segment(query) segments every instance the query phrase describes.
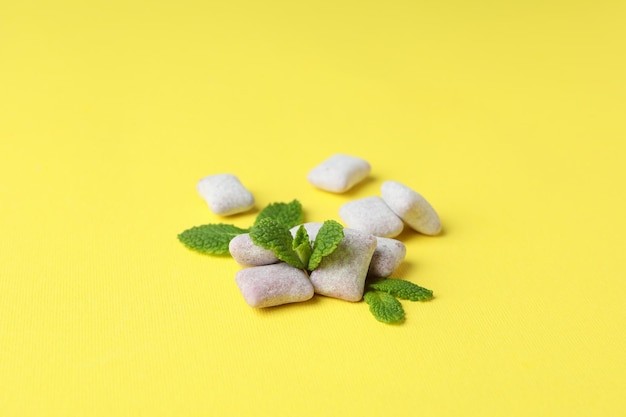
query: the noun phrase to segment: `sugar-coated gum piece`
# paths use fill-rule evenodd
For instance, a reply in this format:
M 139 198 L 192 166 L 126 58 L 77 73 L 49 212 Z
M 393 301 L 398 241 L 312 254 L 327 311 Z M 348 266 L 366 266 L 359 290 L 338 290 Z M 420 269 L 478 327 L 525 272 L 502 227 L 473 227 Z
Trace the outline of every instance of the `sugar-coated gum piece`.
M 251 266 L 258 266 L 272 264 L 279 261 L 273 251 L 261 247 L 254 244 L 249 234 L 245 233 L 236 236 L 229 242 L 229 251 L 234 260 L 240 265 Z
M 390 277 L 403 261 L 406 255 L 406 246 L 401 241 L 394 239 L 379 237 L 377 237 L 377 245 L 372 257 L 368 273 L 368 276 L 382 278 Z
M 371 170 L 370 164 L 364 159 L 353 156 L 342 154 L 335 154 L 325 160 L 315 167 L 308 173 L 307 178 L 310 183 L 316 187 L 323 190 L 336 193 L 342 193 L 348 190 L 366 178 L 369 174 Z
M 428 235 L 435 235 L 441 232 L 441 223 L 438 215 L 434 209 L 423 196 L 405 185 L 396 181 L 387 181 L 382 184 L 381 189 L 382 198 L 393 211 L 409 226 L 416 231 Z
M 318 267 L 309 275 L 316 293 L 327 296 L 354 302 L 361 300 L 363 295 L 365 281 L 372 256 L 377 244 L 376 236 L 350 229 L 344 229 L 344 238 L 340 243 L 335 251 L 323 258 Z
M 217 174 L 202 178 L 197 184 L 197 191 L 207 203 L 212 212 L 219 215 L 226 216 L 247 211 L 253 207 L 254 203 L 254 198 L 250 191 L 246 189 L 237 177 L 231 174 Z
M 382 237 L 394 237 L 400 234 L 404 227 L 404 223 L 387 205 L 383 199 L 377 196 L 372 196 L 349 201 L 342 205 L 339 209 L 339 215 L 347 227 L 377 236 Z
M 314 290 L 312 285 L 306 274 L 301 270 L 285 263 L 281 262 L 276 264 L 261 266 L 254 266 L 240 270 L 235 274 L 235 279 L 242 295 L 247 303 L 252 307 L 259 308 L 270 307 L 284 304 L 309 300 L 314 294 Z

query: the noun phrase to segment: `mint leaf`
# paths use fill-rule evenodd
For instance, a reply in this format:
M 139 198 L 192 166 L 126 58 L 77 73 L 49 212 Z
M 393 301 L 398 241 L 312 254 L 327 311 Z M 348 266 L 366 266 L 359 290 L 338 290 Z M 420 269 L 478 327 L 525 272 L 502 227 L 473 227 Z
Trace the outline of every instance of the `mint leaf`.
M 401 303 L 392 295 L 385 292 L 373 291 L 367 291 L 364 295 L 364 300 L 369 306 L 370 311 L 378 321 L 386 323 L 397 323 L 403 320 L 405 316 Z
M 414 301 L 423 301 L 433 299 L 433 291 L 424 288 L 405 280 L 399 279 L 384 279 L 379 281 L 369 284 L 369 288 L 387 293 L 388 293 L 399 298 Z
M 271 217 L 260 219 L 250 230 L 250 236 L 254 244 L 273 251 L 276 256 L 281 260 L 297 268 L 304 269 L 305 267 L 296 253 L 293 248 L 293 237 L 290 232 L 289 227 L 283 224 Z
M 311 255 L 308 265 L 308 269 L 311 271 L 317 268 L 323 257 L 332 253 L 337 247 L 344 237 L 343 226 L 334 220 L 327 220 L 322 225 L 317 234 L 313 247 L 313 252 Z
M 298 256 L 303 265 L 307 265 L 311 256 L 312 250 L 311 243 L 309 239 L 308 233 L 302 224 L 297 230 L 295 237 L 292 244 L 292 247 Z
M 229 254 L 229 243 L 232 238 L 240 234 L 249 232 L 248 230 L 237 227 L 233 225 L 220 223 L 221 224 L 210 224 L 193 227 L 179 234 L 178 239 L 187 247 L 202 253 L 218 255 Z
M 258 214 L 254 224 L 256 225 L 262 220 L 266 218 L 271 218 L 284 225 L 288 228 L 291 228 L 303 223 L 303 212 L 301 204 L 299 201 L 294 199 L 289 203 L 272 203 L 267 206 Z

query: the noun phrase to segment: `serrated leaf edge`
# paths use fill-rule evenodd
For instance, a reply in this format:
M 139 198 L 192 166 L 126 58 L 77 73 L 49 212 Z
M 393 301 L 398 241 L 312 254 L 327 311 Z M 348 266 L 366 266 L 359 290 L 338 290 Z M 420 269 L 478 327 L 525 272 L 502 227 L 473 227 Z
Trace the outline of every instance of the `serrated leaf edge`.
M 405 313 L 401 303 L 400 303 L 395 296 L 383 291 L 369 290 L 365 292 L 364 297 L 365 302 L 368 304 L 370 313 L 372 314 L 377 321 L 387 324 L 399 324 L 405 321 Z M 377 314 L 374 304 L 368 301 L 370 298 L 370 294 L 379 296 L 379 294 L 384 294 L 388 295 L 397 302 L 399 307 L 402 314 L 402 317 L 397 320 L 393 321 L 386 320 L 382 319 L 382 317 Z

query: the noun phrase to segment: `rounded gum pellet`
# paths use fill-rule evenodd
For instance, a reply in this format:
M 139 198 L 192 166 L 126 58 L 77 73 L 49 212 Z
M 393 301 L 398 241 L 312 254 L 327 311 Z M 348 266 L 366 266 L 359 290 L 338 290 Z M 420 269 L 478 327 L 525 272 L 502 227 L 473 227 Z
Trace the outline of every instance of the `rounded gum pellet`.
M 377 245 L 372 257 L 369 268 L 368 275 L 369 277 L 386 278 L 390 277 L 403 261 L 406 255 L 406 246 L 401 241 L 394 239 L 379 237 L 377 237 Z
M 236 236 L 229 242 L 229 251 L 234 260 L 240 265 L 249 266 L 258 266 L 272 264 L 279 261 L 273 251 L 255 245 L 248 233 L 244 233 Z
M 350 201 L 342 205 L 339 209 L 339 215 L 346 225 L 349 228 L 361 231 L 381 237 L 394 237 L 400 234 L 404 227 L 403 221 L 390 209 L 382 198 L 375 196 L 357 199 Z
M 316 187 L 323 190 L 336 193 L 342 193 L 348 190 L 366 178 L 369 174 L 371 170 L 370 164 L 364 159 L 353 156 L 342 154 L 335 154 L 325 160 L 315 167 L 308 173 L 307 178 L 310 183 Z
M 205 177 L 198 181 L 197 186 L 197 191 L 207 203 L 211 211 L 219 215 L 226 216 L 247 211 L 253 207 L 254 203 L 254 198 L 250 191 L 246 189 L 237 177 L 231 174 L 217 174 Z
M 344 238 L 333 253 L 323 258 L 318 267 L 310 273 L 310 279 L 316 293 L 330 297 L 356 302 L 362 300 L 365 281 L 372 256 L 377 244 L 376 236 L 350 229 L 344 229 Z
M 311 299 L 315 293 L 312 285 L 305 272 L 288 264 L 282 262 L 276 264 L 261 266 L 255 266 L 243 269 L 238 271 L 235 276 L 236 282 L 245 301 L 252 307 L 260 308 L 269 307 L 290 303 L 305 301 Z
M 405 185 L 396 181 L 387 181 L 382 184 L 381 189 L 382 198 L 389 207 L 409 226 L 416 231 L 428 235 L 435 235 L 441 232 L 441 223 L 438 215 L 434 209 L 423 196 Z

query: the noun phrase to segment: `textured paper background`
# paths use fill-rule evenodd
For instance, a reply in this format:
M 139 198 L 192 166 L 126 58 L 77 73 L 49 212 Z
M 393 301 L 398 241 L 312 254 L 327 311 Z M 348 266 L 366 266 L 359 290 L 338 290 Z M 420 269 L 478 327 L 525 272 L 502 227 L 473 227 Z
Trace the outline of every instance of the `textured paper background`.
M 626 95 L 624 45 L 624 2 L 414 2 L 181 1 L 173 2 L 79 1 L 0 2 L 0 416 L 372 416 L 376 415 L 485 416 L 614 416 L 626 414 L 626 348 L 624 155 Z M 194 190 L 199 177 L 220 172 L 234 172 L 255 195 L 258 209 L 273 201 L 301 200 L 309 222 L 335 218 L 341 203 L 378 193 L 385 179 L 401 180 L 426 196 L 440 213 L 446 232 L 434 238 L 404 232 L 409 255 L 397 275 L 434 290 L 436 298 L 428 303 L 404 303 L 408 319 L 402 326 L 386 326 L 372 319 L 366 305 L 318 297 L 307 303 L 260 311 L 247 307 L 232 280 L 239 267 L 230 259 L 205 257 L 184 249 L 175 236 L 192 225 L 223 221 L 249 226 L 256 212 L 225 219 L 213 215 Z M 337 151 L 369 159 L 373 169 L 370 179 L 346 195 L 325 194 L 306 183 L 307 170 Z

